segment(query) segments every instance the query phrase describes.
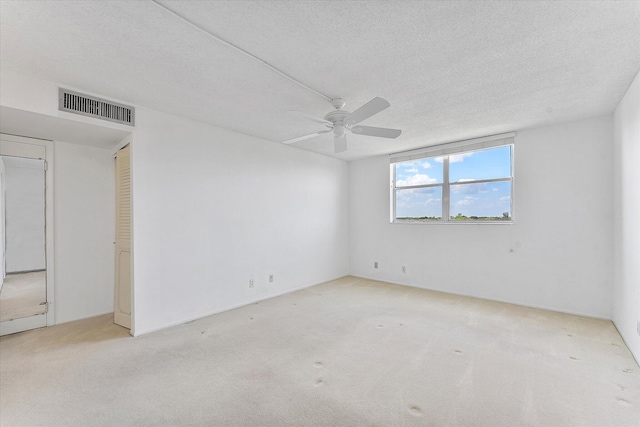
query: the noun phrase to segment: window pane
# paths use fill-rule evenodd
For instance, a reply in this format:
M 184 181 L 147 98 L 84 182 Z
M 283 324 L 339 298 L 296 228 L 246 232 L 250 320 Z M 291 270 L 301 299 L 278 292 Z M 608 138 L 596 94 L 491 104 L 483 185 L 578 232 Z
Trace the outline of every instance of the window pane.
M 401 190 L 396 190 L 396 219 L 403 220 L 442 220 L 442 186 Z
M 511 176 L 511 146 L 505 146 L 485 150 L 465 153 L 449 155 L 450 169 L 450 183 L 486 179 L 505 178 Z
M 395 183 L 396 187 L 434 184 L 443 182 L 443 171 L 442 158 L 427 158 L 412 161 L 397 163 L 395 167 Z
M 511 220 L 511 181 L 499 182 L 472 184 L 458 184 L 450 186 L 451 195 L 450 200 L 450 215 L 452 221 L 485 220 L 493 221 L 504 220 Z

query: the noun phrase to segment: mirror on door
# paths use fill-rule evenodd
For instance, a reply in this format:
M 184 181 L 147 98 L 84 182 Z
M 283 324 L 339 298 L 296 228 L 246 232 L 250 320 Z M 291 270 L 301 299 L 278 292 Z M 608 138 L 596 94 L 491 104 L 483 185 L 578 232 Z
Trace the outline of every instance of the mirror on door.
M 2 283 L 0 290 L 0 322 L 10 321 L 27 317 L 45 314 L 47 309 L 46 280 L 45 211 L 45 160 L 6 156 L 0 156 L 0 247 L 1 251 L 0 272 Z

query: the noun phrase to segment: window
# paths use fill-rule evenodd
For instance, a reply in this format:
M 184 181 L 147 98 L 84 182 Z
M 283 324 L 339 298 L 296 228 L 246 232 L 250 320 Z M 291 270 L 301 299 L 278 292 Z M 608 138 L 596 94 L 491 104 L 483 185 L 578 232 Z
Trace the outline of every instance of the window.
M 493 222 L 508 223 L 512 222 L 513 166 L 513 133 L 499 137 L 485 138 L 469 142 L 443 145 L 391 156 L 391 221 L 397 223 L 409 222 L 430 223 Z

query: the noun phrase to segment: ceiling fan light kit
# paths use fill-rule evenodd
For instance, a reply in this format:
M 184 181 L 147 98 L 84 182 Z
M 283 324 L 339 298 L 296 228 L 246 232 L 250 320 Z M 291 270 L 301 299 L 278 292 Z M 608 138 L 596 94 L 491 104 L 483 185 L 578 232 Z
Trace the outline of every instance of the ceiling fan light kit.
M 378 137 L 394 139 L 401 135 L 401 130 L 366 126 L 354 126 L 357 124 L 376 114 L 390 106 L 389 102 L 381 98 L 376 97 L 361 107 L 352 112 L 344 110 L 345 102 L 342 98 L 335 98 L 330 101 L 335 109 L 327 114 L 321 119 L 311 115 L 298 111 L 288 111 L 288 113 L 311 120 L 318 123 L 324 124 L 329 130 L 317 132 L 283 141 L 287 145 L 315 137 L 321 134 L 333 131 L 334 135 L 334 145 L 335 153 L 343 152 L 347 150 L 346 136 L 347 131 L 357 134 Z

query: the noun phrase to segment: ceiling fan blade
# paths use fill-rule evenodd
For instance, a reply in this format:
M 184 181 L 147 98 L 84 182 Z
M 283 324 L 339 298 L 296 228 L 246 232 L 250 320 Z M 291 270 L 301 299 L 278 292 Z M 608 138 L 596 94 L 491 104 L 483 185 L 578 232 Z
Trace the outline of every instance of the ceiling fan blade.
M 346 134 L 341 135 L 343 136 L 336 136 L 334 137 L 334 141 L 335 153 L 339 153 L 343 152 L 347 150 L 347 147 Z
M 374 115 L 390 106 L 389 102 L 381 98 L 376 97 L 358 109 L 346 116 L 344 120 L 345 124 L 351 125 L 356 124 Z
M 300 111 L 294 110 L 288 110 L 287 113 L 303 118 L 314 121 L 315 122 L 327 125 L 333 126 L 333 123 L 329 121 L 314 116 Z
M 324 130 L 326 131 L 321 131 L 314 133 L 294 138 L 281 142 L 284 144 L 290 144 L 308 139 L 312 138 L 321 134 L 331 132 L 331 130 Z
M 393 139 L 398 137 L 402 132 L 401 130 L 395 129 L 375 127 L 365 126 L 356 126 L 350 129 L 353 133 L 358 134 L 378 137 L 389 138 Z

